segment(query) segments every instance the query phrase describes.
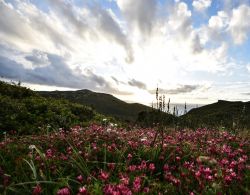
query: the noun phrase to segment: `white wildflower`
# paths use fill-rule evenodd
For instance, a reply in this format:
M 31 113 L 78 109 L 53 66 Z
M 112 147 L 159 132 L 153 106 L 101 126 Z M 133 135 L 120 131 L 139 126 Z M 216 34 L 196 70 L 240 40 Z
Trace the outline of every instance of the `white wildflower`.
M 107 130 L 106 130 L 108 133 L 112 131 L 112 129 L 111 128 L 107 128 Z
M 147 141 L 147 137 L 142 137 L 144 138 L 141 138 L 142 143 L 143 141 Z
M 32 150 L 36 148 L 36 146 L 34 145 L 29 145 L 29 149 Z

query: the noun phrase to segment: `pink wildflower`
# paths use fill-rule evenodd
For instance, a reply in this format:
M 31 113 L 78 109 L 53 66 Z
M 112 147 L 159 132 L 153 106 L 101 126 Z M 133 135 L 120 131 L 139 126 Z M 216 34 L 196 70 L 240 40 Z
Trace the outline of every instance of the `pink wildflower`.
M 224 181 L 227 183 L 230 183 L 232 180 L 232 178 L 228 175 L 224 177 Z
M 115 163 L 108 163 L 108 165 L 107 165 L 110 170 L 114 170 L 115 168 Z
M 87 191 L 85 187 L 80 187 L 79 189 L 79 193 L 76 195 L 86 195 L 87 193 Z
M 141 187 L 141 178 L 140 177 L 136 177 L 134 180 L 133 185 L 133 189 L 135 192 L 139 192 L 139 191 Z
M 229 168 L 234 168 L 237 164 L 238 163 L 234 160 L 230 163 Z
M 211 174 L 212 172 L 210 168 L 208 167 L 206 168 L 202 171 L 206 174 Z
M 129 171 L 132 172 L 136 170 L 136 165 L 130 165 L 128 168 Z
M 155 170 L 155 166 L 154 163 L 150 163 L 149 165 L 149 169 L 150 171 L 154 171 Z
M 165 164 L 163 168 L 164 171 L 169 171 L 170 167 L 169 169 L 169 165 Z
M 140 169 L 146 169 L 147 167 L 146 161 L 143 160 L 141 163 L 140 167 L 142 168 Z
M 42 193 L 42 189 L 40 185 L 38 184 L 33 190 L 32 195 L 40 195 Z
M 224 157 L 221 161 L 221 163 L 224 165 L 226 165 L 230 162 L 225 158 Z
M 149 187 L 144 187 L 143 192 L 145 193 L 149 193 L 150 190 Z
M 127 157 L 129 161 L 130 160 L 132 159 L 132 154 L 129 153 Z
M 52 158 L 53 156 L 53 154 L 52 149 L 48 149 L 46 152 L 46 157 L 48 158 Z
M 198 170 L 195 174 L 195 175 L 198 179 L 201 175 L 201 172 L 199 171 Z
M 129 185 L 129 177 L 127 176 L 122 176 L 120 180 L 121 183 L 125 185 Z
M 59 189 L 57 192 L 57 195 L 70 195 L 70 191 L 68 187 L 64 187 L 66 188 Z
M 181 185 L 180 184 L 180 180 L 176 178 L 173 178 L 171 179 L 173 184 L 177 186 Z
M 104 181 L 105 181 L 109 178 L 109 174 L 106 172 L 102 170 L 101 169 L 100 175 L 100 179 Z
M 83 177 L 84 176 L 81 175 L 77 176 L 77 182 L 78 180 L 81 184 L 83 181 Z

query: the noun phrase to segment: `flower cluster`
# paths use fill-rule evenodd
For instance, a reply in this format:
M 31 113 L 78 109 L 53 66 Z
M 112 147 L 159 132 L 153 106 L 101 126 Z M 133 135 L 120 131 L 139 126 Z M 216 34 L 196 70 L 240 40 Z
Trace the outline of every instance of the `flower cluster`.
M 224 131 L 204 129 L 176 131 L 172 130 L 166 131 L 161 135 L 157 136 L 157 129 L 133 128 L 129 130 L 115 126 L 101 126 L 94 124 L 85 128 L 77 126 L 67 131 L 61 129 L 56 132 L 45 135 L 36 135 L 20 138 L 14 136 L 0 142 L 0 156 L 4 156 L 6 160 L 0 165 L 0 185 L 4 186 L 0 193 L 15 189 L 25 194 L 41 194 L 47 190 L 55 191 L 59 195 L 76 194 L 80 195 L 91 194 L 118 194 L 122 195 L 137 194 L 150 194 L 154 193 L 165 194 L 236 194 L 247 194 L 250 182 L 249 154 L 250 150 L 249 137 L 243 137 Z M 19 183 L 27 183 L 27 186 L 15 185 Z M 26 176 L 23 176 L 24 171 Z

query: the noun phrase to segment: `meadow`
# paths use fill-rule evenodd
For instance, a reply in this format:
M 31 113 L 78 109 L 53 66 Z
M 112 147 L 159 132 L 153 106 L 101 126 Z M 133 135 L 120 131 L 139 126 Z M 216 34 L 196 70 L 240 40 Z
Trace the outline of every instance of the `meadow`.
M 250 143 L 249 136 L 231 133 L 227 131 L 202 128 L 194 130 L 182 129 L 184 130 L 163 129 L 159 126 L 154 128 L 141 128 L 137 127 L 123 128 L 110 123 L 103 125 L 92 124 L 87 127 L 76 126 L 68 130 L 61 129 L 42 135 L 34 135 L 18 136 L 13 132 L 8 132 L 0 143 L 0 194 L 51 194 L 64 195 L 75 194 L 79 195 L 90 194 L 124 195 L 135 194 L 186 194 L 190 195 L 199 194 L 250 194 L 250 176 Z
M 0 0 L 0 195 L 159 195 L 250 195 L 250 36 L 250 0 L 82 0 Z

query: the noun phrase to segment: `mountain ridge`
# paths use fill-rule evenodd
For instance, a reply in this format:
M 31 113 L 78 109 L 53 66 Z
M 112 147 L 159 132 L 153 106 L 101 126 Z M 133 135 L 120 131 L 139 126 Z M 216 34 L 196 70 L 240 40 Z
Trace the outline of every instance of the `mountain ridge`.
M 106 115 L 121 119 L 126 121 L 135 122 L 137 119 L 139 113 L 143 111 L 147 111 L 151 109 L 151 107 L 138 103 L 128 103 L 119 99 L 112 95 L 111 94 L 96 92 L 86 89 L 80 89 L 82 90 L 70 91 L 38 91 L 39 94 L 45 97 L 51 97 L 59 99 L 66 99 L 72 102 L 79 103 L 91 107 L 100 113 Z
M 231 128 L 232 129 L 237 127 L 244 128 L 250 128 L 250 101 L 244 102 L 240 101 L 236 101 L 218 100 L 217 102 L 200 107 L 191 109 L 188 113 L 182 116 L 181 118 L 185 120 L 191 121 L 198 124 L 198 126 L 202 126 L 215 127 L 223 126 L 227 128 Z

